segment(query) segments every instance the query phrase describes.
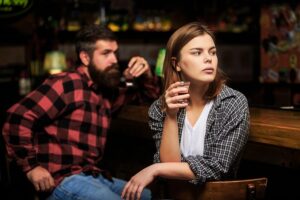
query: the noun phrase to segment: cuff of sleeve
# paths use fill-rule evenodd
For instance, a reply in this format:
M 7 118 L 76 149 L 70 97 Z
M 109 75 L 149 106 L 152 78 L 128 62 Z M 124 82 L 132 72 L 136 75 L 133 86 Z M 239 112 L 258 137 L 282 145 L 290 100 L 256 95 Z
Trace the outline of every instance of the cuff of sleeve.
M 154 156 L 153 162 L 156 163 L 160 163 L 160 156 L 158 151 Z
M 195 175 L 197 177 L 193 180 L 189 181 L 190 183 L 195 184 L 203 184 L 201 183 L 205 182 L 205 179 L 204 181 L 202 177 L 202 180 L 200 176 L 199 178 L 198 170 L 195 164 L 193 164 L 197 162 L 198 161 L 191 156 L 187 157 L 183 157 L 184 162 L 187 162 L 190 168 Z
M 29 171 L 38 166 L 39 166 L 38 162 L 36 161 L 36 157 L 29 157 L 31 158 L 27 158 L 22 165 L 22 168 L 23 172 L 27 173 Z
M 157 77 L 152 75 L 151 73 L 151 75 L 143 74 L 141 77 L 141 78 L 143 82 L 143 83 L 148 84 L 153 84 L 158 82 L 158 78 Z

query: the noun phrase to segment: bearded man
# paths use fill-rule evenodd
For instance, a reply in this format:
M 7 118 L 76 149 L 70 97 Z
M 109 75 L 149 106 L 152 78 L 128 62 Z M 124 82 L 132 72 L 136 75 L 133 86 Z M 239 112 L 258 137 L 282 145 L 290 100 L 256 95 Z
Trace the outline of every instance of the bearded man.
M 119 88 L 121 76 L 118 67 L 117 53 L 118 45 L 115 35 L 109 29 L 95 25 L 85 27 L 78 32 L 76 39 L 76 51 L 80 65 L 72 72 L 65 72 L 49 76 L 37 89 L 31 92 L 7 111 L 8 116 L 3 128 L 3 134 L 5 139 L 8 155 L 15 160 L 37 191 L 50 193 L 47 199 L 87 199 L 91 200 L 110 199 L 121 199 L 121 193 L 126 181 L 108 176 L 105 170 L 98 167 L 102 159 L 111 117 L 111 113 L 130 100 L 136 97 L 133 91 L 136 87 L 126 88 Z M 139 77 L 143 79 L 140 90 L 153 99 L 157 98 L 158 93 L 149 65 L 143 57 L 132 57 L 123 73 L 123 78 L 130 79 Z M 142 199 L 151 199 L 151 191 L 145 188 L 142 193 Z

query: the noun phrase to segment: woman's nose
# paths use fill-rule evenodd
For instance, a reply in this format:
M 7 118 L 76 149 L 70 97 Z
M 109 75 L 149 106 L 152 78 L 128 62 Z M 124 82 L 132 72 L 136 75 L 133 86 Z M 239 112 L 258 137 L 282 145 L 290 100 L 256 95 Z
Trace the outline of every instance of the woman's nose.
M 208 53 L 206 53 L 204 58 L 204 62 L 210 62 L 212 59 L 211 55 Z

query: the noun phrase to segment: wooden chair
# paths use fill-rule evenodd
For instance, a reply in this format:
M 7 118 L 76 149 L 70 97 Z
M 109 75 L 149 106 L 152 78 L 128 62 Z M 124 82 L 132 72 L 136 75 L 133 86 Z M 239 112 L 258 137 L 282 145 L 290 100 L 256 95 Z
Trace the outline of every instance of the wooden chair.
M 197 186 L 185 181 L 173 180 L 168 180 L 166 185 L 168 190 L 169 196 L 171 199 L 182 200 L 260 200 L 264 199 L 265 195 L 265 191 L 267 186 L 267 178 L 263 177 L 259 178 L 247 179 L 239 180 L 217 181 L 212 181 L 208 182 L 201 186 Z

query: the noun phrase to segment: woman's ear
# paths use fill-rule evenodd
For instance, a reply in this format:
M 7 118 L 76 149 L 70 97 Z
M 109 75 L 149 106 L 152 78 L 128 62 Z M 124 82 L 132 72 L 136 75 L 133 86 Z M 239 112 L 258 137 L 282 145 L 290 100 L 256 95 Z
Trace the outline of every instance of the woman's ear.
M 171 63 L 174 70 L 178 72 L 182 70 L 181 69 L 177 62 L 177 59 L 174 57 L 171 58 Z
M 88 52 L 82 51 L 81 51 L 79 55 L 80 59 L 83 64 L 87 66 L 88 64 L 89 66 L 90 60 L 90 56 L 86 53 Z
M 176 68 L 176 58 L 175 57 L 171 57 L 171 64 L 174 69 Z

